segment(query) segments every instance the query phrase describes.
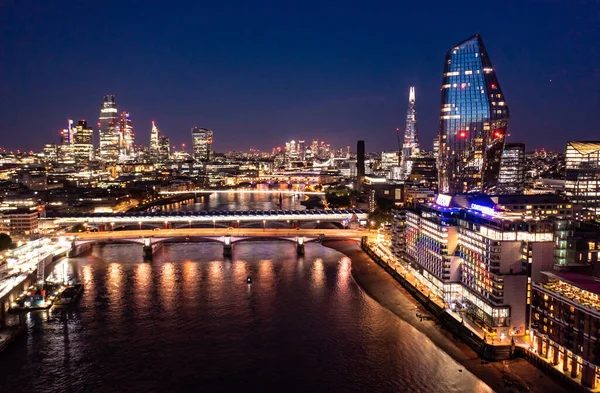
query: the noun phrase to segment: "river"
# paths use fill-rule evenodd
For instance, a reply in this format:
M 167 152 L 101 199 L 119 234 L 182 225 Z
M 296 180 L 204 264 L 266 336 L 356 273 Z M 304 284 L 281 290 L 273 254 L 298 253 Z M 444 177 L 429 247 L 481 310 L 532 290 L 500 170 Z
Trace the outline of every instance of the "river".
M 71 310 L 59 309 L 30 313 L 27 317 L 28 330 L 26 343 L 16 345 L 0 357 L 0 392 L 147 392 L 178 391 L 237 392 L 491 392 L 490 388 L 456 362 L 419 332 L 366 295 L 351 277 L 351 261 L 341 253 L 314 243 L 307 244 L 305 257 L 297 257 L 293 243 L 278 242 L 247 242 L 236 244 L 232 260 L 223 259 L 221 245 L 216 243 L 198 243 L 167 245 L 156 255 L 153 263 L 144 263 L 138 246 L 128 245 L 95 246 L 90 254 L 69 260 L 69 274 L 86 284 L 79 307 Z M 245 283 L 248 276 L 253 278 L 252 284 Z
M 167 211 L 194 211 L 207 210 L 211 211 L 220 210 L 276 210 L 280 209 L 289 210 L 303 210 L 305 207 L 300 204 L 305 197 L 291 194 L 281 194 L 281 207 L 279 207 L 280 197 L 279 193 L 247 193 L 228 192 L 224 193 L 214 193 L 207 196 L 199 197 L 198 203 L 175 203 L 162 208 Z M 255 190 L 285 191 L 289 191 L 287 184 L 281 184 L 270 187 L 266 184 L 259 184 L 254 187 Z M 303 189 L 303 186 L 294 185 L 292 190 L 296 190 Z

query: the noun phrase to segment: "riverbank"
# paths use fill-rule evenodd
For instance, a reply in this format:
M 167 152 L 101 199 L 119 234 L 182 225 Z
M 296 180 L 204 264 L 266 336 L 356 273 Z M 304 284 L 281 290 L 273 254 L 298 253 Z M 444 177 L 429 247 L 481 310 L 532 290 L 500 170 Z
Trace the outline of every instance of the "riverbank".
M 436 345 L 497 392 L 532 392 L 537 393 L 554 392 L 559 393 L 568 391 L 564 387 L 540 371 L 524 359 L 516 359 L 498 362 L 483 362 L 473 350 L 439 325 L 435 320 L 420 319 L 416 314 L 429 314 L 426 310 L 397 282 L 365 253 L 361 249 L 359 243 L 352 241 L 324 241 L 322 245 L 336 250 L 348 256 L 352 262 L 352 275 L 355 280 L 368 295 L 400 318 L 425 335 Z

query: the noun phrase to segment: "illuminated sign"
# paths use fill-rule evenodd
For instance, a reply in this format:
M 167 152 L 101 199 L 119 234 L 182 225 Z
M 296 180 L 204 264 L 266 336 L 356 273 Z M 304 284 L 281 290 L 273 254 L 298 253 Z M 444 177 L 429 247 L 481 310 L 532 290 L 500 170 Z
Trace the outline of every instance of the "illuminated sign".
M 452 197 L 448 195 L 440 194 L 438 194 L 436 198 L 436 204 L 441 206 L 448 207 L 450 204 Z
M 490 215 L 494 215 L 496 213 L 495 212 L 494 208 L 473 203 L 470 206 L 471 209 L 476 210 L 482 213 Z

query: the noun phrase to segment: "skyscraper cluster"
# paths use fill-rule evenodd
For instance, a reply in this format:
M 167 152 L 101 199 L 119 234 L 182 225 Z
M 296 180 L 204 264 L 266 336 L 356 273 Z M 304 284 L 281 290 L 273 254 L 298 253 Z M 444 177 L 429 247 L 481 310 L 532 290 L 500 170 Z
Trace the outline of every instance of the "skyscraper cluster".
M 126 161 L 132 159 L 135 154 L 134 130 L 129 112 L 123 112 L 119 114 L 114 95 L 105 95 L 103 101 L 98 122 L 100 143 L 99 148 L 99 157 L 102 161 L 111 162 Z

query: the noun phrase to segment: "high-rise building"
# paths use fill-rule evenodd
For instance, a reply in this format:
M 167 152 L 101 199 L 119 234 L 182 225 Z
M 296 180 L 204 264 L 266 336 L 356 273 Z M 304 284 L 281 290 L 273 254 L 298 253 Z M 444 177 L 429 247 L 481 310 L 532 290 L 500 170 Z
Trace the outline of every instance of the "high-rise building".
M 158 153 L 159 145 L 159 131 L 157 127 L 156 126 L 154 121 L 152 121 L 152 125 L 150 139 L 149 150 L 151 157 L 155 157 Z
M 365 143 L 362 139 L 357 142 L 357 172 L 356 170 L 357 176 L 356 189 L 359 193 L 361 191 L 362 183 L 365 177 Z
M 157 153 L 158 159 L 161 162 L 165 162 L 169 160 L 171 156 L 171 151 L 170 142 L 169 138 L 168 138 L 164 136 L 160 136 L 158 144 L 158 149 Z
M 565 186 L 566 195 L 573 203 L 580 204 L 586 209 L 594 211 L 596 215 L 600 215 L 600 141 L 572 141 L 567 143 L 565 162 L 566 171 L 565 176 L 566 181 Z
M 107 95 L 103 97 L 103 102 L 100 110 L 100 114 L 98 122 L 99 132 L 99 157 L 102 161 L 109 162 L 116 162 L 119 157 L 121 138 L 119 130 L 118 111 L 114 95 Z
M 60 151 L 59 161 L 65 164 L 70 164 L 74 163 L 74 135 L 73 120 L 69 119 L 67 128 L 62 130 L 61 135 L 61 141 L 59 149 Z
M 305 141 L 303 140 L 299 140 L 298 143 L 298 148 L 299 156 L 300 160 L 304 161 L 305 157 L 306 150 Z
M 210 161 L 212 154 L 213 131 L 205 128 L 194 127 L 191 131 L 192 132 L 194 160 L 197 162 L 205 162 Z
M 93 143 L 93 129 L 86 124 L 88 123 L 84 120 L 80 120 L 75 128 L 74 137 L 74 141 L 73 146 L 75 162 L 79 164 L 85 164 L 89 162 L 93 157 L 94 146 Z
M 474 35 L 450 49 L 445 58 L 442 91 L 439 138 L 440 148 L 438 167 L 440 192 L 453 194 L 474 191 L 489 192 L 495 189 L 499 172 L 501 155 L 503 150 L 509 116 L 508 108 L 493 67 L 481 37 Z
M 133 158 L 135 151 L 134 131 L 131 119 L 129 112 L 121 112 L 119 119 L 119 128 L 121 136 L 121 146 L 120 156 L 125 160 Z
M 409 93 L 409 104 L 406 117 L 406 125 L 401 155 L 400 172 L 401 179 L 405 179 L 411 174 L 412 160 L 413 158 L 419 156 L 419 146 L 417 130 L 416 108 L 415 101 L 415 88 L 410 86 Z
M 496 194 L 522 194 L 524 190 L 525 176 L 525 145 L 522 143 L 507 143 L 502 153 Z

